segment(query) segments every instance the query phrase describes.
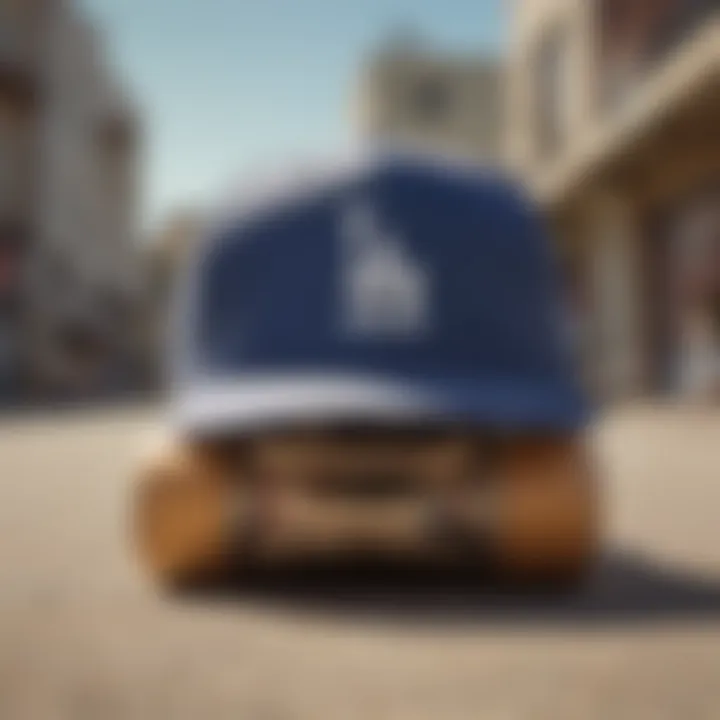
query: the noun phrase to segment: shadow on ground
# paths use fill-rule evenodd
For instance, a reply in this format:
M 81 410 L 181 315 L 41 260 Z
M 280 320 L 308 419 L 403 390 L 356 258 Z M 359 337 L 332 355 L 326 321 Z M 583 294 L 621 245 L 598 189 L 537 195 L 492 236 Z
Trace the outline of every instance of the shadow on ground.
M 242 582 L 228 581 L 200 592 L 202 602 L 255 604 L 309 614 L 333 615 L 364 620 L 440 624 L 552 624 L 572 626 L 604 626 L 655 622 L 720 620 L 720 580 L 701 579 L 677 569 L 660 566 L 649 558 L 615 551 L 605 557 L 595 574 L 583 588 L 571 592 L 541 591 L 506 587 L 466 570 L 437 570 L 339 565 L 320 567 L 303 567 L 247 578 Z

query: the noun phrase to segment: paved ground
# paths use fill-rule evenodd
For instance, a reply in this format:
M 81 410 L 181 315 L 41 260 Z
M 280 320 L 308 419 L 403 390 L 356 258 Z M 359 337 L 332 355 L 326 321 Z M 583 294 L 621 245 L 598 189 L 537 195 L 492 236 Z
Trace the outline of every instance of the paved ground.
M 298 584 L 182 603 L 157 597 L 136 572 L 124 548 L 126 477 L 137 440 L 153 421 L 150 413 L 126 411 L 0 422 L 0 719 L 5 720 L 165 718 L 255 720 L 372 718 L 377 720 L 472 719 L 684 718 L 720 719 L 720 413 L 632 410 L 618 414 L 599 428 L 598 445 L 609 475 L 609 539 L 606 560 L 593 586 L 583 596 L 568 602 L 502 597 L 454 580 L 423 584 L 367 580 L 334 592 Z

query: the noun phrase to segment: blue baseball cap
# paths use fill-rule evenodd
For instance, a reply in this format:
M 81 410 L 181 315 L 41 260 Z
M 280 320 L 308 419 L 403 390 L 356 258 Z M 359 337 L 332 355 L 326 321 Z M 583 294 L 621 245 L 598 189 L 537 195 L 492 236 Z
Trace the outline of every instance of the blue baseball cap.
M 572 367 L 553 253 L 534 209 L 516 188 L 488 171 L 406 152 L 373 153 L 311 174 L 291 172 L 272 187 L 244 194 L 215 225 L 199 245 L 181 290 L 172 353 L 173 374 L 172 417 L 180 431 L 199 434 L 243 431 L 299 423 L 366 422 L 380 423 L 451 422 L 508 429 L 570 430 L 583 424 L 589 415 Z

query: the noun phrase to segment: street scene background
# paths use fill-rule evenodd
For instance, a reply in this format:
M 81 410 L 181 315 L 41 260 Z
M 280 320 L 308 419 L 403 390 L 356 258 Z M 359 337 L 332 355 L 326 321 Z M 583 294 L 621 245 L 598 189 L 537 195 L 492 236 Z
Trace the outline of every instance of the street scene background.
M 720 409 L 720 14 L 716 0 L 458 0 L 446 3 L 329 2 L 245 4 L 125 0 L 0 0 L 0 719 L 62 718 L 720 718 Z M 544 215 L 561 264 L 578 368 L 599 412 L 589 435 L 605 479 L 607 538 L 600 567 L 588 587 L 572 599 L 513 597 L 458 577 L 350 577 L 329 587 L 298 578 L 199 599 L 173 600 L 158 594 L 138 569 L 128 543 L 128 489 L 140 446 L 163 423 L 165 345 L 172 288 L 214 208 L 244 174 L 258 179 L 271 163 L 348 144 L 391 140 L 494 167 L 526 187 Z

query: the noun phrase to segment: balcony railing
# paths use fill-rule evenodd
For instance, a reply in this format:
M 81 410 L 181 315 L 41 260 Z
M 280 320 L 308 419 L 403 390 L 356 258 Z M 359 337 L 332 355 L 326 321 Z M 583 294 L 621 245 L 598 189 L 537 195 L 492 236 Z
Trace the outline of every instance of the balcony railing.
M 717 0 L 687 0 L 678 3 L 678 11 L 668 19 L 665 26 L 658 36 L 655 46 L 651 48 L 651 62 L 660 62 L 679 47 L 701 27 L 715 18 L 720 17 L 720 5 Z
M 600 57 L 599 61 L 601 106 L 606 109 L 615 108 L 622 104 L 649 75 L 676 52 L 704 26 L 720 18 L 720 3 L 716 0 L 598 0 L 598 20 L 600 43 Z

